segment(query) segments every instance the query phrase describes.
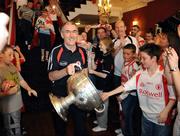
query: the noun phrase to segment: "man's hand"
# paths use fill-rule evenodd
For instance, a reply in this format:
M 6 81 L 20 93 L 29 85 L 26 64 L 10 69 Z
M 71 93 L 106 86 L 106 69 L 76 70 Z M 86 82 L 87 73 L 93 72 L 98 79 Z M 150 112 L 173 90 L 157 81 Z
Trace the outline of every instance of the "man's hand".
M 76 70 L 75 72 L 75 66 L 79 67 L 81 70 L 80 64 L 78 63 L 73 63 L 69 64 L 66 68 L 66 71 L 68 75 L 71 75 L 75 74 Z

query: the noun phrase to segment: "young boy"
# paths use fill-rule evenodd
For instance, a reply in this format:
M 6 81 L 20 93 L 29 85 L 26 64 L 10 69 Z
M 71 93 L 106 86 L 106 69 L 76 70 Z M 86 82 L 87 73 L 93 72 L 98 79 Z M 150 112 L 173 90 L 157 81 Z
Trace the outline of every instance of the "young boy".
M 109 97 L 118 93 L 122 92 L 126 92 L 130 90 L 134 90 L 136 89 L 137 91 L 140 107 L 142 111 L 143 115 L 142 116 L 142 128 L 141 136 L 170 136 L 171 134 L 171 130 L 169 114 L 172 108 L 175 103 L 175 97 L 174 92 L 172 86 L 169 86 L 166 79 L 163 74 L 163 70 L 160 67 L 157 62 L 158 62 L 160 55 L 160 48 L 156 45 L 152 43 L 153 44 L 147 44 L 141 47 L 140 48 L 140 55 L 142 64 L 145 69 L 143 70 L 138 71 L 134 76 L 123 85 L 110 92 L 104 93 L 103 92 L 101 96 L 103 100 L 105 100 Z
M 29 96 L 33 96 L 31 95 L 37 96 L 37 92 L 30 87 L 17 70 L 17 69 L 12 63 L 14 52 L 12 47 L 8 45 L 6 45 L 3 49 L 0 54 L 0 112 L 3 118 L 3 125 L 5 129 L 6 136 L 21 136 L 21 125 L 20 127 L 21 115 L 20 110 L 22 106 L 23 103 L 22 102 L 21 91 L 20 86 L 27 90 Z
M 119 103 L 120 107 L 122 104 L 122 109 L 124 117 L 123 119 L 122 128 L 123 135 L 131 135 L 133 136 L 135 133 L 133 129 L 133 116 L 138 103 L 138 99 L 136 95 L 136 91 L 135 90 L 131 90 L 133 91 L 127 93 L 127 92 L 122 93 L 117 99 Z M 138 71 L 139 67 L 135 60 L 136 54 L 136 46 L 133 44 L 127 44 L 123 49 L 123 53 L 124 63 L 122 68 L 121 79 L 121 84 L 123 85 Z M 121 134 L 117 135 L 120 136 Z

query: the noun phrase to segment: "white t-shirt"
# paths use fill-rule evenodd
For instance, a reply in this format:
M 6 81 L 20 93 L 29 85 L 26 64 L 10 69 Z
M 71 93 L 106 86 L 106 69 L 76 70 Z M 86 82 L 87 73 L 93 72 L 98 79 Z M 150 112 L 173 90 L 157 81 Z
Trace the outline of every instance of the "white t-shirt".
M 162 81 L 167 79 L 163 76 L 163 70 L 160 70 L 160 67 L 159 67 L 154 75 L 150 76 L 149 75 L 147 71 L 148 70 L 141 70 L 136 73 L 130 80 L 126 82 L 124 86 L 125 90 L 125 91 L 137 89 L 138 98 L 139 100 L 139 104 L 144 116 L 150 121 L 160 125 L 165 125 L 165 123 L 158 123 L 158 118 L 159 114 L 165 107 L 170 99 L 176 100 L 174 92 L 173 87 L 167 84 L 167 82 Z
M 119 76 L 121 76 L 121 72 L 124 61 L 123 56 L 123 49 L 120 49 L 118 53 L 116 55 L 114 59 L 114 75 Z M 136 52 L 137 54 L 138 52 L 138 43 L 136 39 L 137 38 L 132 37 L 133 36 L 130 36 L 126 37 L 125 40 L 125 45 L 132 43 L 135 45 L 137 47 Z M 116 48 L 121 45 L 120 44 L 122 41 L 119 39 L 115 40 L 114 38 L 113 42 L 114 44 L 114 48 Z M 131 42 L 130 38 L 133 40 L 131 41 L 133 42 Z M 128 37 L 129 37 L 130 37 L 129 39 Z

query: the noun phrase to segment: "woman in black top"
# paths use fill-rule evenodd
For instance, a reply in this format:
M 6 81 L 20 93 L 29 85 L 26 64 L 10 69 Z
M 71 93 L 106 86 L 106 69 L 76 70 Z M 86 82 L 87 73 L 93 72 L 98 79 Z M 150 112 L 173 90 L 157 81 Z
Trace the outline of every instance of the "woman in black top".
M 112 81 L 113 65 L 113 58 L 111 54 L 112 49 L 113 51 L 113 46 L 112 39 L 108 37 L 104 38 L 105 39 L 100 40 L 100 51 L 102 51 L 103 55 L 102 59 L 97 62 L 96 63 L 94 68 L 96 68 L 96 70 L 89 69 L 89 73 L 94 75 L 96 78 L 96 86 L 98 90 L 106 91 L 110 90 L 111 86 L 111 84 L 108 84 Z M 91 130 L 95 131 L 94 132 L 106 131 L 107 130 L 108 114 L 108 101 L 109 100 L 105 101 L 105 111 L 102 113 L 96 113 L 98 126 L 97 126 Z

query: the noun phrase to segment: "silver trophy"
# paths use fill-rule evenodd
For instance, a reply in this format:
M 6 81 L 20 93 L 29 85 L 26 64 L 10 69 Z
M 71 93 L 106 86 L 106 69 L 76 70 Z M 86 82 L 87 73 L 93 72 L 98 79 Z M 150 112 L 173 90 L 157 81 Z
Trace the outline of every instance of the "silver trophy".
M 59 98 L 54 95 L 51 92 L 49 95 L 51 102 L 59 116 L 65 121 L 67 121 L 67 111 L 69 107 L 71 104 L 75 104 L 78 108 L 85 110 L 93 110 L 93 109 L 97 110 L 95 111 L 100 113 L 103 112 L 105 107 L 103 102 L 100 97 L 98 91 L 93 84 L 84 71 L 79 71 L 81 72 L 77 72 L 68 79 L 67 84 L 68 96 Z

